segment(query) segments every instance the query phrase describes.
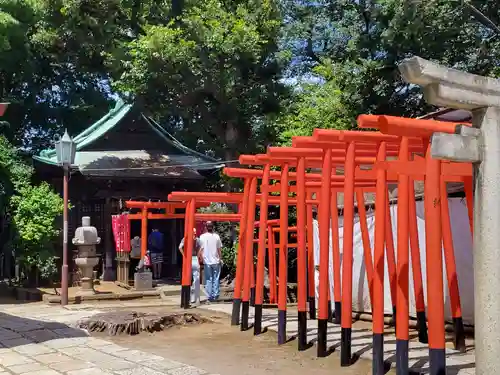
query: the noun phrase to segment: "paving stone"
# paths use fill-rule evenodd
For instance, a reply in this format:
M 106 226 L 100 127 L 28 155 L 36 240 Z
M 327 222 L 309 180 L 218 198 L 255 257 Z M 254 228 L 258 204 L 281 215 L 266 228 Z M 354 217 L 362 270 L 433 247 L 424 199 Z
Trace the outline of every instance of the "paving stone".
M 167 371 L 167 374 L 172 375 L 200 375 L 207 374 L 207 372 L 199 368 L 191 366 L 185 366 Z
M 34 362 L 33 360 L 26 356 L 22 355 L 18 353 L 13 352 L 11 353 L 5 353 L 0 355 L 0 365 L 4 366 L 5 367 L 22 364 L 30 363 Z
M 19 338 L 22 336 L 18 333 L 4 328 L 0 328 L 0 337 L 3 339 L 10 339 L 15 338 Z
M 116 371 L 115 372 L 120 375 L 164 375 L 164 372 L 157 371 L 146 367 L 138 367 L 138 368 Z
M 32 362 L 34 363 L 22 364 L 8 367 L 8 370 L 12 372 L 12 373 L 19 374 L 30 373 L 35 371 L 50 370 L 49 367 L 46 366 L 40 363 Z
M 88 334 L 84 331 L 80 329 L 78 329 L 66 327 L 67 328 L 62 328 L 52 329 L 53 332 L 62 337 L 88 337 Z
M 43 327 L 46 329 L 55 331 L 58 329 L 67 329 L 68 327 L 67 325 L 62 323 L 49 321 L 50 322 L 45 322 L 43 323 Z
M 102 354 L 102 353 L 94 349 L 84 346 L 72 346 L 74 347 L 59 348 L 58 351 L 69 356 L 76 357 L 85 357 L 82 359 L 91 358 L 99 355 Z
M 89 360 L 93 363 L 94 363 L 100 368 L 108 370 L 121 370 L 137 368 L 138 366 L 137 364 L 122 359 L 118 359 L 113 357 L 113 359 L 100 359 L 97 361 L 92 360 L 94 359 Z
M 159 371 L 165 371 L 185 366 L 184 364 L 179 362 L 173 361 L 166 359 L 161 359 L 163 360 L 153 361 L 145 361 L 141 362 L 141 366 L 145 366 Z
M 71 361 L 67 361 L 58 363 L 53 363 L 48 365 L 50 368 L 60 372 L 66 372 L 96 367 L 95 364 L 89 362 L 76 359 L 72 359 Z
M 71 361 L 74 359 L 70 357 L 61 353 L 57 353 L 52 353 L 39 355 L 34 357 L 35 360 L 42 363 L 47 364 L 64 362 Z
M 86 345 L 88 341 L 88 337 L 71 337 L 67 338 L 59 338 L 44 342 L 44 345 L 56 349 L 74 347 L 84 345 Z
M 20 324 L 15 327 L 14 330 L 21 333 L 25 333 L 31 331 L 43 329 L 43 325 L 41 324 Z
M 26 336 L 35 342 L 40 343 L 49 341 L 60 338 L 55 332 L 45 329 L 38 329 L 40 330 L 29 331 L 24 333 Z
M 13 350 L 21 354 L 30 355 L 28 356 L 33 356 L 50 353 L 54 352 L 54 349 L 52 349 L 44 345 L 36 344 L 32 343 L 34 344 L 20 345 L 22 346 L 12 347 L 12 351 Z
M 25 338 L 19 337 L 21 338 L 15 338 L 6 340 L 2 340 L 0 341 L 4 347 L 8 348 L 12 348 L 25 345 L 31 344 L 34 342 Z
M 141 363 L 146 361 L 149 362 L 163 360 L 163 357 L 152 354 L 137 350 L 121 350 L 111 354 L 119 358 L 123 358 L 130 361 L 141 364 Z
M 100 369 L 94 368 L 88 368 L 86 369 L 77 370 L 73 371 L 70 371 L 66 374 L 71 375 L 113 375 L 113 373 L 111 372 Z
M 111 343 L 111 344 L 103 346 L 102 346 L 95 349 L 108 354 L 113 354 L 121 351 L 125 351 L 129 350 L 128 348 L 124 347 L 114 344 Z
M 44 370 L 31 372 L 28 374 L 25 375 L 58 375 L 62 374 L 54 370 L 48 369 L 49 370 Z
M 98 348 L 104 346 L 106 346 L 112 344 L 111 342 L 105 340 L 99 339 L 93 337 L 89 337 L 87 343 L 88 346 L 94 348 Z

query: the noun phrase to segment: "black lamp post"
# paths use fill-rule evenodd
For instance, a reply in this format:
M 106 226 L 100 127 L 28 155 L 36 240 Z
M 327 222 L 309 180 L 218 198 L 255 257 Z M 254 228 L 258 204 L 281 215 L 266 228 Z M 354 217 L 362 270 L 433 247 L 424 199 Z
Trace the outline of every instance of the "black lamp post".
M 65 129 L 64 136 L 55 142 L 56 155 L 58 164 L 63 167 L 64 174 L 63 183 L 63 198 L 64 202 L 63 215 L 63 259 L 61 279 L 61 305 L 68 305 L 68 180 L 70 167 L 74 164 L 76 149 L 76 145 Z

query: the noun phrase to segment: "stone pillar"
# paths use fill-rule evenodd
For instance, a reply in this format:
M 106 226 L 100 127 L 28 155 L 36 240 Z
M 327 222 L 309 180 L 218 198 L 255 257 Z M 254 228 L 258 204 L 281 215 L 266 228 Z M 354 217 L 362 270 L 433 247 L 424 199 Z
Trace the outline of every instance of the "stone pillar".
M 480 146 L 482 161 L 474 166 L 475 183 L 474 188 L 474 260 L 475 302 L 474 306 L 475 322 L 476 375 L 496 374 L 500 368 L 500 341 L 499 337 L 500 327 L 500 273 L 498 267 L 500 261 L 500 110 L 497 106 L 483 109 L 474 110 L 473 122 L 474 126 L 480 128 L 482 133 Z
M 78 256 L 75 260 L 76 265 L 77 265 L 82 273 L 80 290 L 77 293 L 77 295 L 83 295 L 94 294 L 93 272 L 93 268 L 98 264 L 99 260 L 98 256 L 96 254 L 96 245 L 99 244 L 101 239 L 98 237 L 96 228 L 90 225 L 90 217 L 82 217 L 82 226 L 77 228 L 75 231 L 75 235 L 72 242 L 78 249 Z
M 441 159 L 472 162 L 474 167 L 474 240 L 473 253 L 474 257 L 475 329 L 476 375 L 487 375 L 496 374 L 500 368 L 500 341 L 498 337 L 500 326 L 500 273 L 498 269 L 500 262 L 500 122 L 500 80 L 475 75 L 444 67 L 414 56 L 399 66 L 404 78 L 409 83 L 419 84 L 424 87 L 424 97 L 431 104 L 454 108 L 471 110 L 473 114 L 473 129 L 462 128 L 457 129 L 460 134 L 446 134 L 438 133 L 433 136 L 432 147 L 432 156 Z

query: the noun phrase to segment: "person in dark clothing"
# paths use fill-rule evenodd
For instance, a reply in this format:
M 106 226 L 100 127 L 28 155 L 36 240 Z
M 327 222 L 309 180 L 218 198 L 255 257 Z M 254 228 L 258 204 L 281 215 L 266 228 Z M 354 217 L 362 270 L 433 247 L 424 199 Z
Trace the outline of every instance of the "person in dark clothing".
M 153 278 L 157 279 L 161 278 L 162 272 L 163 255 L 164 245 L 164 235 L 158 229 L 154 228 L 150 234 L 148 238 L 148 244 L 151 255 L 151 260 L 153 271 Z

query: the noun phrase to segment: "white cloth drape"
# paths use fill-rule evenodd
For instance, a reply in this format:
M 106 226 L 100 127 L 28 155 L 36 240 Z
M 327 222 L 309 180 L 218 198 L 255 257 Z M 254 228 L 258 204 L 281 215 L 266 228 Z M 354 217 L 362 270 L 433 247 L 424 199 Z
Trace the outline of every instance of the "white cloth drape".
M 449 198 L 449 207 L 460 295 L 464 323 L 473 324 L 474 316 L 474 293 L 472 241 L 466 203 L 462 198 Z M 363 247 L 359 217 L 356 215 L 354 224 L 353 253 L 353 311 L 371 312 L 371 307 L 363 254 Z M 417 222 L 425 300 L 427 295 L 426 284 L 426 255 L 425 232 L 425 219 L 423 201 L 418 201 L 417 206 Z M 388 272 L 386 263 L 384 282 L 384 305 L 385 313 L 392 314 L 392 306 Z M 451 320 L 450 302 L 443 254 L 443 284 L 445 300 L 445 319 Z M 315 219 L 313 223 L 314 253 L 315 265 L 319 264 L 319 232 L 318 223 Z M 372 253 L 373 257 L 375 220 L 373 211 L 367 213 L 367 223 Z M 397 205 L 392 205 L 390 210 L 394 243 L 397 251 Z M 409 270 L 410 278 L 410 315 L 416 316 L 412 269 L 410 264 Z M 339 217 L 339 235 L 341 252 L 343 247 L 343 220 Z M 333 268 L 332 259 L 330 259 L 330 291 L 333 297 Z M 318 296 L 318 284 L 316 280 L 316 296 Z M 319 281 L 319 275 L 315 275 L 315 279 Z

